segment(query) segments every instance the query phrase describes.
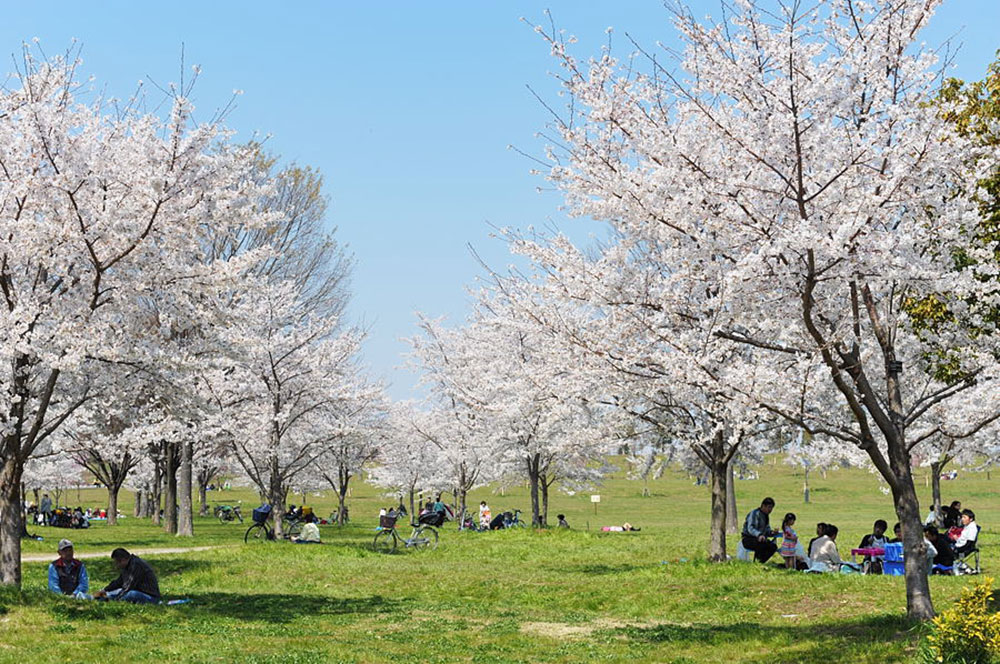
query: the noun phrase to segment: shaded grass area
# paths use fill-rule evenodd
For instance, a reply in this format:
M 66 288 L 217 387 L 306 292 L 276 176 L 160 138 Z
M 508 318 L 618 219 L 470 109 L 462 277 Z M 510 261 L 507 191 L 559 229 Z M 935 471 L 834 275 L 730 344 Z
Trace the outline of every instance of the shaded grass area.
M 148 556 L 167 598 L 187 597 L 193 602 L 175 607 L 76 602 L 44 593 L 46 564 L 27 564 L 23 592 L 0 589 L 0 662 L 384 662 L 388 661 L 455 662 L 899 662 L 911 660 L 926 628 L 904 620 L 905 597 L 901 578 L 804 575 L 768 565 L 706 563 L 708 495 L 680 472 L 650 484 L 654 497 L 641 497 L 642 484 L 615 479 L 600 489 L 602 500 L 596 516 L 587 496 L 553 496 L 553 512 L 565 512 L 575 530 L 462 533 L 443 528 L 439 550 L 384 556 L 369 551 L 378 508 L 390 500 L 360 485 L 351 501 L 354 523 L 346 528 L 322 526 L 324 545 L 297 546 L 282 542 L 242 545 L 243 526 L 198 519 L 195 540 L 180 540 L 133 518 L 114 528 L 101 525 L 70 533 L 80 551 L 106 551 L 121 544 L 129 548 L 222 545 L 216 550 Z M 831 521 L 841 527 L 841 549 L 846 553 L 876 518 L 891 519 L 891 505 L 869 473 L 842 470 L 813 480 L 813 503 L 798 504 L 802 478 L 785 466 L 767 465 L 759 472 L 767 479 L 737 483 L 742 513 L 767 493 L 778 501 L 776 512 L 799 512 L 799 535 L 807 539 L 814 520 Z M 995 532 L 988 527 L 1000 506 L 992 478 L 966 475 L 945 485 L 946 498 L 967 501 L 985 523 L 983 562 L 988 571 L 997 567 Z M 930 580 L 937 608 L 947 608 L 966 579 L 935 577 Z M 469 501 L 488 500 L 494 510 L 529 507 L 522 488 L 501 496 L 482 491 Z M 108 559 L 87 561 L 95 587 L 114 577 Z M 641 533 L 600 533 L 597 527 L 627 520 L 644 527 Z M 39 529 L 47 540 L 30 544 L 36 551 L 52 551 L 54 541 L 70 531 Z M 329 496 L 310 496 L 321 515 L 333 506 Z M 251 502 L 250 492 L 230 492 L 227 499 Z

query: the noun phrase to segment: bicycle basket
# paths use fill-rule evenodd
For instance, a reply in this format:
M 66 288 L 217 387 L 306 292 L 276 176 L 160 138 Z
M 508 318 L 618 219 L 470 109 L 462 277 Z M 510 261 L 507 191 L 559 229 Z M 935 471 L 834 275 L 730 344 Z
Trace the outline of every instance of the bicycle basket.
M 396 516 L 381 515 L 379 519 L 379 526 L 384 529 L 390 529 L 394 528 L 397 518 Z
M 262 505 L 261 507 L 253 509 L 252 514 L 253 521 L 258 524 L 266 522 L 270 515 L 271 509 L 270 505 Z

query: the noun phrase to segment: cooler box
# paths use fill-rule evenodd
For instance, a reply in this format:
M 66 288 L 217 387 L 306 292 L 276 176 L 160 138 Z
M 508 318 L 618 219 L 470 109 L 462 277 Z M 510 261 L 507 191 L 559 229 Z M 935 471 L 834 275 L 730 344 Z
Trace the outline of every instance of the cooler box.
M 884 548 L 885 549 L 884 560 L 886 562 L 897 562 L 901 563 L 903 560 L 903 547 L 902 543 L 887 543 Z
M 883 564 L 883 574 L 893 576 L 904 576 L 904 563 L 900 561 L 890 561 L 886 560 Z

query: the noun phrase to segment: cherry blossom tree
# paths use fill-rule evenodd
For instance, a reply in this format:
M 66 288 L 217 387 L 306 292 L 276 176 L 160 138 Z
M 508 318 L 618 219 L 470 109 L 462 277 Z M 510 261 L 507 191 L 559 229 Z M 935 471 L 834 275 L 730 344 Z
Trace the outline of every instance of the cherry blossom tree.
M 27 49 L 20 68 L 0 92 L 0 134 L 3 146 L 0 193 L 0 305 L 5 310 L 0 327 L 0 348 L 7 368 L 0 378 L 0 583 L 20 585 L 20 512 L 16 504 L 25 464 L 34 452 L 85 404 L 98 396 L 89 378 L 100 363 L 131 362 L 138 353 L 148 360 L 163 337 L 145 327 L 144 297 L 173 303 L 168 315 L 183 319 L 185 310 L 220 275 L 231 276 L 228 261 L 204 261 L 203 228 L 210 226 L 217 230 L 258 224 L 263 217 L 252 204 L 257 186 L 249 176 L 253 166 L 245 150 L 231 148 L 218 121 L 197 126 L 192 120 L 188 88 L 174 88 L 168 115 L 164 119 L 144 113 L 143 96 L 115 101 L 93 92 L 79 80 L 72 57 L 37 61 Z
M 341 400 L 324 408 L 325 420 L 323 425 L 328 430 L 322 453 L 316 461 L 314 470 L 335 493 L 338 499 L 336 523 L 345 525 L 348 517 L 347 498 L 351 480 L 362 473 L 378 459 L 380 451 L 390 432 L 387 419 L 387 409 L 383 387 L 378 384 L 354 386 L 348 399 Z
M 550 338 L 538 333 L 516 317 L 514 308 L 505 308 L 504 300 L 485 295 L 480 307 L 465 326 L 450 330 L 436 321 L 422 319 L 423 335 L 410 340 L 414 357 L 424 372 L 424 379 L 437 394 L 437 402 L 451 407 L 469 422 L 475 416 L 475 428 L 496 446 L 491 456 L 511 473 L 527 477 L 532 503 L 532 523 L 537 527 L 546 527 L 549 489 L 558 483 L 593 483 L 607 470 L 600 463 L 607 451 L 609 437 L 597 423 L 599 414 L 588 408 L 579 396 L 582 384 L 559 370 L 549 359 L 554 351 Z
M 408 501 L 410 515 L 415 515 L 415 499 L 419 493 L 434 488 L 434 477 L 440 449 L 417 430 L 413 423 L 424 417 L 412 402 L 397 402 L 392 405 L 387 422 L 389 432 L 380 449 L 377 464 L 370 470 L 369 479 L 373 484 L 390 490 L 401 505 L 405 496 Z
M 245 473 L 272 505 L 276 533 L 281 536 L 285 498 L 296 477 L 319 459 L 331 437 L 327 410 L 353 397 L 359 370 L 356 359 L 362 336 L 354 329 L 338 332 L 340 321 L 335 317 L 314 317 L 302 309 L 301 290 L 292 282 L 271 282 L 257 277 L 255 286 L 230 302 L 226 327 L 218 332 L 227 356 L 218 369 L 204 374 L 228 423 L 236 456 Z
M 942 326 L 934 331 L 956 369 L 947 376 L 931 370 L 926 335 L 918 334 L 907 306 L 930 296 L 942 298 L 951 310 L 965 316 L 970 300 L 993 307 L 997 298 L 984 274 L 996 273 L 991 247 L 969 246 L 964 240 L 979 218 L 966 183 L 980 181 L 996 161 L 995 147 L 970 146 L 929 103 L 939 84 L 935 55 L 915 41 L 938 3 L 934 0 L 836 0 L 771 7 L 767 0 L 744 0 L 722 24 L 701 23 L 680 7 L 673 14 L 685 48 L 679 56 L 652 54 L 621 64 L 609 51 L 586 64 L 576 61 L 561 34 L 545 35 L 562 67 L 565 91 L 572 100 L 567 116 L 556 120 L 560 148 L 552 148 L 551 180 L 564 190 L 572 213 L 606 221 L 613 228 L 617 251 L 648 266 L 635 275 L 620 271 L 591 275 L 611 288 L 626 279 L 646 279 L 675 332 L 679 316 L 708 343 L 706 333 L 733 346 L 719 346 L 732 357 L 752 353 L 752 361 L 697 364 L 726 399 L 737 396 L 812 434 L 862 449 L 889 487 L 903 531 L 908 616 L 925 620 L 935 615 L 923 564 L 925 547 L 911 468 L 913 448 L 932 435 L 921 423 L 935 404 L 971 403 L 964 434 L 995 418 L 996 337 L 963 326 Z M 957 269 L 953 257 L 960 246 L 976 269 Z M 828 408 L 833 393 L 840 407 Z M 650 71 L 638 73 L 644 59 Z
M 481 425 L 486 419 L 478 417 L 475 412 L 457 402 L 450 402 L 446 405 L 439 404 L 417 414 L 410 421 L 413 430 L 436 449 L 436 457 L 430 466 L 429 484 L 438 491 L 451 490 L 456 500 L 455 509 L 460 520 L 467 510 L 467 496 L 470 491 L 497 478 L 498 461 L 495 457 L 495 448 Z

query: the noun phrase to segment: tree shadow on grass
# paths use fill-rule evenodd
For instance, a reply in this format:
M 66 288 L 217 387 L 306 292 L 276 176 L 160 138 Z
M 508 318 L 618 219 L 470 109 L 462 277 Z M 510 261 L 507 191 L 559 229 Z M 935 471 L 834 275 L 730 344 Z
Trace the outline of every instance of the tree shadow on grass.
M 182 557 L 161 557 L 145 559 L 150 565 L 156 574 L 161 586 L 165 585 L 164 580 L 174 576 L 206 568 L 210 568 L 214 565 L 211 561 L 186 558 Z M 92 591 L 103 587 L 118 577 L 119 572 L 109 559 L 84 560 L 90 581 Z
M 610 564 L 594 564 L 564 565 L 554 565 L 548 566 L 551 570 L 566 574 L 570 574 L 575 573 L 587 575 L 607 575 L 628 573 L 643 567 L 639 565 L 625 564 L 616 565 Z
M 401 611 L 406 602 L 378 595 L 354 598 L 343 598 L 313 595 L 267 594 L 204 593 L 187 595 L 198 610 L 209 614 L 251 621 L 260 621 L 272 623 L 287 623 L 304 616 L 310 617 L 351 614 L 387 614 Z
M 752 650 L 763 645 L 776 647 L 773 661 L 783 661 L 781 651 L 793 644 L 802 644 L 805 649 L 796 649 L 792 658 L 796 661 L 827 661 L 833 651 L 843 654 L 858 648 L 865 649 L 873 643 L 886 643 L 916 635 L 921 627 L 901 614 L 858 617 L 820 625 L 766 625 L 750 622 L 727 624 L 665 624 L 646 627 L 630 626 L 609 630 L 611 634 L 638 642 L 674 644 L 679 647 L 690 646 L 720 646 L 743 642 Z
M 120 602 L 78 601 L 56 598 L 49 608 L 50 613 L 59 621 L 94 621 L 117 620 L 138 614 L 169 614 L 174 611 L 195 612 L 205 615 L 279 624 L 289 623 L 301 617 L 311 617 L 353 614 L 385 614 L 401 611 L 404 605 L 402 601 L 377 595 L 357 598 L 341 598 L 311 595 L 269 594 L 202 593 L 186 595 L 192 602 L 177 608 L 161 605 L 136 605 Z

